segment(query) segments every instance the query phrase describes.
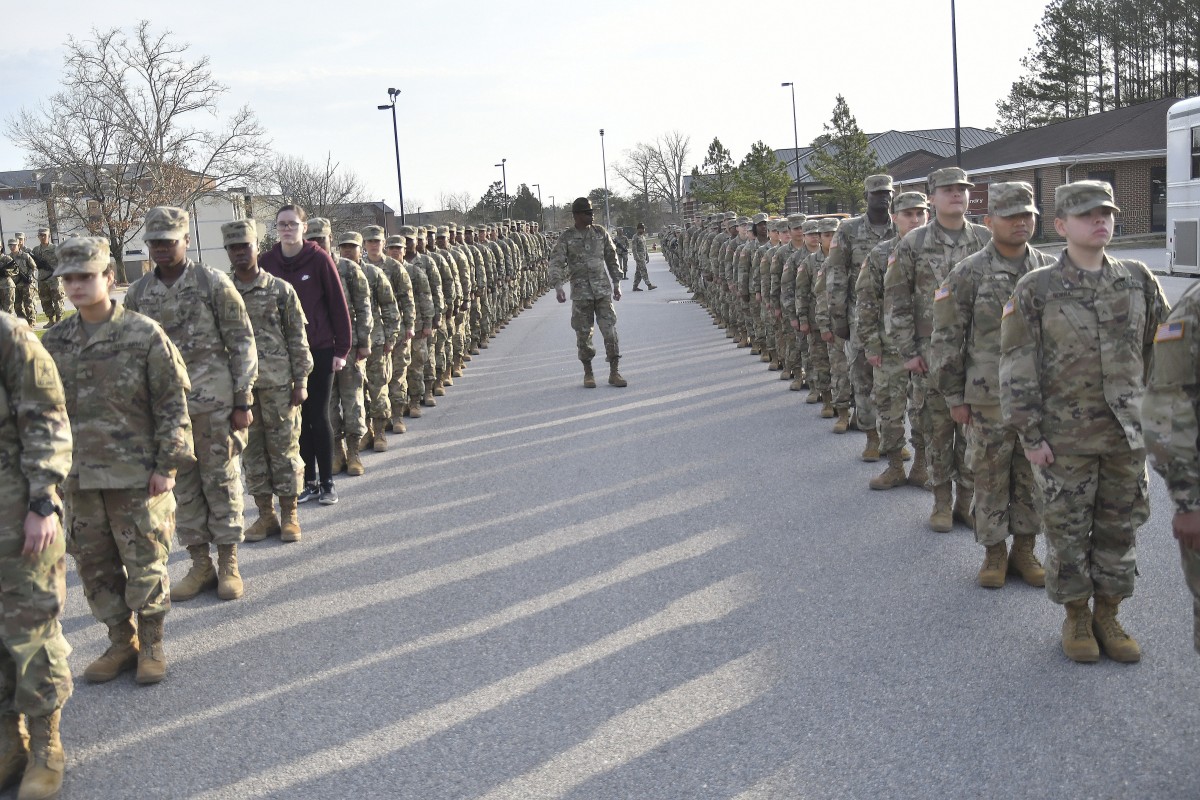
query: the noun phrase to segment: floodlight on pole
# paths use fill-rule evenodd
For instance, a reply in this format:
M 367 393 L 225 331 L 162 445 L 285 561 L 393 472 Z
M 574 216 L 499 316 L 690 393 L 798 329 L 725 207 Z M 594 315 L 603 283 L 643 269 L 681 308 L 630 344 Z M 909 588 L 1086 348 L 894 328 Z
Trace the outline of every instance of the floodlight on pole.
M 797 197 L 797 211 L 802 212 L 802 204 L 800 178 L 799 163 L 798 130 L 795 97 L 794 82 L 783 82 L 780 86 L 790 88 L 791 92 L 791 97 L 793 117 L 794 137 L 794 152 L 793 165 L 795 172 L 795 177 Z
M 502 218 L 506 218 L 509 214 L 508 205 L 508 200 L 506 176 L 506 158 L 502 158 L 501 163 L 493 165 L 502 169 L 502 179 L 504 206 Z
M 389 104 L 378 105 L 376 109 L 385 111 L 390 109 L 392 113 L 396 167 L 399 197 L 399 205 L 401 225 L 405 225 L 405 209 L 398 142 L 398 129 L 396 111 L 396 102 L 401 91 L 393 87 L 389 87 L 387 91 L 389 96 Z
M 606 228 L 611 228 L 611 223 L 609 203 L 609 194 L 607 180 L 607 171 L 604 138 L 604 129 L 599 129 L 602 149 L 602 162 L 604 173 L 605 207 L 605 216 Z

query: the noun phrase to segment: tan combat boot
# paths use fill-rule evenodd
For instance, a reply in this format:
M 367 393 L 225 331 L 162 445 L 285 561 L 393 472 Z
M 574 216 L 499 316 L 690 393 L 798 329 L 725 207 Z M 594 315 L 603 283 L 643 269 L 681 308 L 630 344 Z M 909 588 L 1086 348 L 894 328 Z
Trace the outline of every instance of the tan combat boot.
M 186 576 L 171 588 L 171 601 L 185 601 L 193 598 L 201 592 L 209 590 L 216 587 L 218 581 L 216 571 L 209 556 L 209 546 L 205 544 L 187 546 L 187 549 L 192 559 L 192 565 Z
M 844 434 L 849 430 L 850 424 L 850 410 L 847 408 L 837 410 L 837 419 L 831 431 L 836 434 Z
M 245 541 L 250 542 L 262 541 L 271 535 L 278 535 L 280 531 L 280 525 L 274 509 L 274 495 L 255 495 L 254 499 L 258 510 L 258 518 L 244 533 Z
M 342 438 L 335 438 L 333 444 L 332 463 L 331 470 L 334 475 L 339 474 L 346 469 L 346 441 Z
M 237 544 L 223 544 L 218 546 L 218 586 L 217 593 L 219 598 L 223 600 L 233 600 L 242 597 L 244 589 L 238 566 L 237 555 Z
M 823 407 L 820 414 L 821 418 L 828 419 L 832 419 L 836 413 L 832 403 L 832 395 L 831 391 L 826 391 L 821 394 L 821 399 L 823 403 Z
M 433 396 L 437 397 L 441 397 L 445 395 L 445 387 L 447 384 L 444 376 L 435 381 L 431 391 Z
M 384 430 L 386 421 L 383 419 L 372 419 L 371 424 L 372 450 L 375 452 L 386 452 L 388 449 L 388 444 Z
M 20 779 L 27 766 L 29 746 L 28 738 L 21 730 L 19 713 L 7 712 L 0 715 L 0 791 L 8 789 Z
M 953 508 L 953 519 L 962 523 L 974 531 L 975 525 L 975 517 L 972 510 L 973 496 L 973 489 L 968 490 L 960 485 L 956 488 L 955 502 Z
M 781 371 L 782 369 L 778 354 L 774 351 L 768 349 L 768 371 Z
M 618 360 L 616 359 L 610 362 L 610 374 L 608 380 L 609 384 L 616 387 L 626 387 L 628 384 L 626 380 L 620 375 L 618 368 Z
M 788 387 L 790 391 L 794 391 L 798 392 L 803 390 L 804 387 L 802 379 L 798 377 L 794 377 Z
M 1004 587 L 1007 570 L 1007 560 L 1008 554 L 1006 542 L 1003 541 L 997 544 L 987 546 L 984 561 L 978 573 L 978 585 L 984 588 L 1000 588 Z
M 348 445 L 347 449 L 346 464 L 346 471 L 349 476 L 362 476 L 365 472 L 365 467 L 361 460 L 357 441 L 351 441 Z
M 878 476 L 870 480 L 869 485 L 872 490 L 886 490 L 903 485 L 907 482 L 903 462 L 898 453 L 889 454 L 888 468 Z
M 1139 661 L 1141 656 L 1140 648 L 1137 642 L 1125 632 L 1117 618 L 1118 610 L 1122 597 L 1096 595 L 1094 599 L 1095 603 L 1095 610 L 1092 622 L 1092 628 L 1096 638 L 1107 656 L 1114 661 L 1125 663 L 1134 663 Z
M 454 383 L 452 377 L 458 377 L 454 375 L 453 368 L 447 368 L 443 373 L 440 383 L 444 389 L 446 387 L 453 387 Z
M 140 646 L 136 677 L 137 683 L 145 685 L 159 683 L 165 676 L 167 664 L 163 647 L 164 615 L 146 617 L 139 615 L 139 622 L 138 626 Z
M 436 407 L 436 402 L 434 398 L 434 391 L 432 385 L 427 385 L 427 389 L 423 398 L 421 404 L 427 407 Z
M 1013 540 L 1013 546 L 1009 555 L 1008 570 L 1019 574 L 1028 585 L 1036 587 L 1045 587 L 1045 569 L 1034 553 L 1035 535 L 1014 535 Z
M 908 483 L 913 486 L 920 488 L 926 488 L 929 481 L 926 460 L 926 456 L 924 448 L 916 448 L 913 458 L 913 464 L 909 472 L 908 479 Z
M 760 357 L 760 362 L 765 363 L 769 363 L 771 359 L 769 352 L 764 348 L 758 345 Z
M 280 540 L 287 543 L 301 541 L 301 530 L 298 518 L 298 504 L 296 496 L 280 496 L 280 509 L 281 523 Z
M 586 388 L 596 388 L 596 384 L 591 361 L 586 361 L 582 363 L 584 368 L 583 386 Z
M 463 367 L 461 363 L 456 363 L 450 374 L 454 378 L 458 378 L 463 376 Z M 454 385 L 448 382 L 447 385 Z
M 406 427 L 403 421 L 403 415 L 396 415 L 391 419 L 392 432 L 396 434 L 402 434 L 406 433 Z
M 881 454 L 879 449 L 880 445 L 880 438 L 876 429 L 866 430 L 867 442 L 861 457 L 862 461 L 871 463 L 880 460 Z
M 422 415 L 420 398 L 410 397 L 410 401 L 406 409 L 406 414 L 413 419 L 419 419 Z
M 1092 630 L 1093 621 L 1087 598 L 1066 602 L 1066 617 L 1062 629 L 1062 648 L 1064 655 L 1075 662 L 1092 663 L 1099 660 L 1099 646 Z
M 65 756 L 59 733 L 60 709 L 56 709 L 51 714 L 39 717 L 27 716 L 26 723 L 29 730 L 29 760 L 18 793 L 18 800 L 51 800 L 58 797 L 62 786 L 65 767 Z
M 909 450 L 907 446 L 902 446 L 901 451 L 902 460 L 906 462 L 912 460 L 914 454 Z
M 814 387 L 811 387 L 809 392 L 805 400 L 805 404 L 817 404 L 822 402 L 822 393 Z
M 120 674 L 136 666 L 138 654 L 138 641 L 132 619 L 130 618 L 108 628 L 110 645 L 103 654 L 86 667 L 83 678 L 92 683 L 101 683 L 113 680 Z
M 934 508 L 929 520 L 929 525 L 934 532 L 950 532 L 953 527 L 952 498 L 953 486 L 950 481 L 934 487 L 934 495 L 935 499 Z

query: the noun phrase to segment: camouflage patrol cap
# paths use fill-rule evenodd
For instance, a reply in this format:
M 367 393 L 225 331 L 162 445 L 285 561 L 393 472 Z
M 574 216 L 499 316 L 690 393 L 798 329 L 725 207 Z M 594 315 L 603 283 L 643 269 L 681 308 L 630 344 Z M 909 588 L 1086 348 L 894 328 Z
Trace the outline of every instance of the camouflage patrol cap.
M 405 240 L 403 235 L 392 235 L 387 238 L 385 245 L 387 248 L 398 247 L 405 247 Z
M 19 243 L 18 242 L 16 238 L 11 238 L 7 240 L 8 247 L 9 246 L 15 246 Z
M 49 234 L 51 233 L 50 229 L 46 227 L 42 227 L 37 230 L 37 233 L 39 236 L 43 234 Z
M 907 210 L 916 208 L 928 210 L 928 199 L 924 193 L 913 191 L 901 193 L 894 198 L 893 205 L 893 212 L 896 213 Z
M 787 221 L 789 229 L 795 229 L 802 228 L 807 218 L 806 214 L 799 213 L 788 215 L 786 222 Z
M 886 174 L 875 174 L 867 177 L 864 182 L 865 190 L 868 193 L 883 191 L 894 191 L 894 187 L 892 177 Z
M 58 245 L 55 251 L 58 259 L 58 266 L 53 273 L 54 277 L 72 274 L 101 274 L 108 268 L 110 261 L 110 244 L 108 239 L 103 237 L 81 237 L 70 238 Z M 15 238 L 9 243 L 16 244 Z
M 309 240 L 321 238 L 332 238 L 331 229 L 331 224 L 328 219 L 320 217 L 314 217 L 307 220 L 307 229 L 305 235 L 305 239 Z
M 338 241 L 338 245 L 355 245 L 361 247 L 363 242 L 363 238 L 359 232 L 352 231 L 342 233 Z
M 728 220 L 735 220 L 738 216 L 735 212 L 731 211 L 727 211 L 718 216 L 722 218 Z
M 249 244 L 256 243 L 258 239 L 256 223 L 251 219 L 243 219 L 229 222 L 222 225 L 221 230 L 224 247 L 239 244 Z
M 475 227 L 470 225 L 468 225 L 463 228 L 463 232 L 466 233 L 474 233 L 475 231 Z
M 746 225 L 751 225 L 752 221 L 750 217 L 746 216 L 741 216 L 736 218 L 735 224 L 739 226 Z
M 414 226 L 404 225 L 399 229 L 398 236 L 405 238 L 416 238 L 416 230 Z
M 19 231 L 14 234 L 18 241 L 23 241 L 26 237 L 25 233 Z
M 1029 213 L 1038 214 L 1038 208 L 1034 203 L 1033 188 L 1028 182 L 1003 182 L 990 184 L 988 196 L 988 215 L 1006 217 Z
M 789 231 L 789 223 L 785 218 L 780 220 L 775 220 L 771 222 L 771 229 L 779 233 L 785 233 Z
M 1055 214 L 1080 215 L 1097 208 L 1108 208 L 1119 214 L 1120 208 L 1115 204 L 1112 186 L 1106 181 L 1082 180 L 1057 187 L 1055 191 Z
M 840 223 L 839 219 L 832 217 L 818 219 L 818 229 L 820 233 L 831 233 L 836 232 Z
M 447 238 L 449 235 L 449 227 L 444 225 L 436 228 L 436 238 Z
M 769 221 L 769 215 L 765 213 L 761 213 L 756 214 L 751 218 L 750 223 L 756 226 L 761 223 Z
M 146 213 L 143 234 L 144 241 L 167 240 L 180 240 L 188 235 L 190 219 L 188 213 L 182 208 L 166 206 L 157 206 L 152 208 Z
M 370 225 L 372 226 L 366 226 L 362 231 L 362 241 L 385 240 L 385 234 L 384 229 L 380 226 Z
M 819 220 L 813 219 L 805 221 L 802 226 L 803 233 L 807 235 L 819 233 Z
M 974 184 L 969 181 L 966 172 L 958 167 L 946 167 L 933 171 L 928 178 L 928 184 L 931 191 L 943 187 L 955 186 L 960 185 L 973 188 Z

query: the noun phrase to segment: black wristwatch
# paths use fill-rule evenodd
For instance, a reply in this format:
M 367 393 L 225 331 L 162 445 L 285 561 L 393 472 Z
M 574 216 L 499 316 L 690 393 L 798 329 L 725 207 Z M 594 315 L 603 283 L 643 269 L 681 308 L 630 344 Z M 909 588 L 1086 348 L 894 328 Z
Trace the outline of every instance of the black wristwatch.
M 252 406 L 247 405 L 235 405 L 233 410 L 244 411 L 250 411 Z
M 30 511 L 44 517 L 49 517 L 57 513 L 61 518 L 63 514 L 63 508 L 49 497 L 44 497 L 30 501 L 28 507 Z

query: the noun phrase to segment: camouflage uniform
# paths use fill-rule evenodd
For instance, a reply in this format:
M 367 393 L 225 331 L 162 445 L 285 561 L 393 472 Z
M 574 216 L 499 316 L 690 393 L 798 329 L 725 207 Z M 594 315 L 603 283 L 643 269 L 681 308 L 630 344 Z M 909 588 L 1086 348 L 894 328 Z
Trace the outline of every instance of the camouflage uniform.
M 306 319 L 297 294 L 291 284 L 260 269 L 253 282 L 243 283 L 233 274 L 233 284 L 242 296 L 253 329 L 258 365 L 258 375 L 253 392 L 253 415 L 242 460 L 246 476 L 247 491 L 253 496 L 275 495 L 282 497 L 297 497 L 303 486 L 303 462 L 300 455 L 301 408 L 291 403 L 293 389 L 305 389 L 314 364 L 305 333 Z
M 895 347 L 903 363 L 921 355 L 928 366 L 930 361 L 929 344 L 933 329 L 933 297 L 954 266 L 969 255 L 983 248 L 990 239 L 990 232 L 983 226 L 967 222 L 957 238 L 953 237 L 934 220 L 926 225 L 909 232 L 897 246 L 885 274 L 884 315 L 886 336 Z M 946 400 L 928 383 L 928 390 L 922 410 L 921 425 L 926 442 L 932 484 L 937 487 L 955 480 L 964 496 L 968 498 L 973 485 L 972 474 L 965 462 L 966 448 L 965 433 L 952 420 Z
M 1182 296 L 1168 318 L 1156 331 L 1152 369 L 1142 407 L 1146 444 L 1151 464 L 1165 480 L 1177 514 L 1200 512 L 1200 337 L 1200 283 L 1193 283 Z M 1180 554 L 1185 580 L 1193 597 L 1194 647 L 1200 654 L 1200 552 L 1180 542 Z
M 821 334 L 833 334 L 829 305 L 827 264 L 829 255 L 819 251 L 810 256 L 810 268 L 813 273 L 811 290 L 812 296 L 812 309 L 811 318 L 814 331 L 825 346 L 829 368 L 829 387 L 833 409 L 839 413 L 848 411 L 852 397 L 847 356 L 843 341 L 836 337 L 826 342 Z M 819 219 L 823 233 L 830 223 L 836 224 L 836 219 Z
M 170 287 L 162 281 L 159 266 L 129 286 L 124 305 L 157 321 L 180 351 L 191 383 L 188 401 L 196 463 L 180 468 L 176 484 L 178 540 L 185 546 L 238 544 L 243 539 L 243 494 L 238 459 L 246 441 L 246 431 L 232 431 L 229 420 L 235 407 L 252 407 L 252 391 L 257 374 L 257 360 L 251 323 L 241 296 L 228 277 L 214 269 L 185 258 L 182 274 Z M 148 216 L 148 236 L 154 236 Z
M 15 295 L 14 306 L 16 314 L 26 319 L 30 326 L 34 326 L 36 319 L 36 312 L 33 299 L 34 285 L 37 279 L 37 265 L 29 252 L 22 249 L 12 255 L 13 263 L 11 268 L 15 287 Z
M 439 363 L 439 337 L 444 336 L 445 316 L 451 312 L 452 300 L 449 286 L 443 286 L 443 276 L 435 261 L 424 250 L 424 228 L 419 228 L 414 232 L 419 249 L 413 261 L 425 275 L 429 284 L 434 313 L 431 336 L 424 340 L 420 360 L 415 346 L 413 356 L 413 363 L 410 368 L 409 381 L 410 407 L 413 402 L 429 404 L 432 400 L 432 392 L 439 372 L 443 365 Z
M 364 262 L 369 262 L 382 269 L 392 288 L 400 315 L 400 336 L 391 354 L 391 376 L 388 385 L 388 399 L 393 420 L 398 420 L 408 405 L 408 372 L 412 359 L 412 338 L 416 330 L 426 326 L 432 313 L 423 310 L 422 302 L 431 309 L 426 280 L 424 290 L 418 290 L 414 276 L 407 265 L 385 254 L 378 262 L 371 261 L 369 257 L 364 256 Z M 364 230 L 364 240 L 376 235 L 373 226 Z M 401 249 L 404 245 L 401 237 L 396 243 Z M 389 239 L 389 247 L 393 244 Z
M 340 439 L 359 441 L 366 431 L 366 415 L 363 389 L 365 360 L 358 357 L 357 349 L 370 347 L 373 327 L 370 290 L 365 274 L 357 263 L 338 256 L 335 261 L 350 312 L 352 346 L 348 361 L 344 368 L 334 374 L 329 413 L 335 444 Z
M 48 317 L 48 324 L 56 322 L 62 318 L 65 298 L 65 294 L 61 280 L 53 274 L 58 264 L 53 244 L 39 245 L 31 249 L 31 254 L 37 266 L 37 274 L 39 298 L 43 311 Z
M 577 352 L 581 363 L 590 364 L 596 353 L 592 338 L 594 324 L 600 327 L 606 351 L 606 361 L 615 366 L 620 357 L 613 298 L 614 286 L 619 283 L 620 275 L 614 243 L 604 227 L 591 225 L 582 231 L 572 226 L 563 231 L 550 255 L 551 281 L 557 289 L 569 280 L 571 287 L 570 298 L 572 306 L 571 325 L 577 335 Z
M 645 282 L 647 286 L 653 288 L 648 275 L 648 254 L 645 242 L 645 234 L 639 231 L 632 240 L 632 251 L 635 262 L 635 275 L 633 285 L 635 289 L 639 286 L 639 282 Z
M 25 539 L 23 525 L 31 499 L 54 498 L 71 468 L 72 440 L 62 384 L 50 357 L 25 322 L 9 314 L 0 314 L 0 405 L 5 423 L 0 430 L 0 461 L 5 509 L 0 533 L 0 603 L 5 621 L 0 650 L 0 694 L 4 702 L 3 714 L 24 714 L 30 717 L 45 717 L 61 707 L 72 693 L 73 685 L 67 658 L 71 651 L 59 623 L 66 597 L 65 538 L 58 534 L 38 556 L 22 556 Z
M 7 313 L 14 313 L 15 297 L 15 285 L 13 279 L 14 267 L 15 263 L 11 256 L 6 253 L 0 252 L 0 311 Z M 14 245 L 16 240 L 10 240 Z
M 1032 469 L 1021 449 L 1015 432 L 1004 424 L 1000 408 L 999 362 L 1000 358 L 1000 328 L 1003 309 L 1020 278 L 1029 271 L 1054 263 L 1052 258 L 1029 246 L 1023 259 L 1015 263 L 1001 256 L 990 241 L 982 250 L 959 262 L 938 291 L 933 307 L 934 331 L 931 339 L 929 368 L 938 392 L 951 407 L 969 405 L 972 424 L 967 428 L 968 462 L 974 476 L 975 540 L 986 547 L 999 544 L 1011 536 L 1035 536 L 1041 528 L 1035 504 Z
M 826 343 L 821 339 L 817 323 L 815 301 L 815 280 L 825 256 L 818 250 L 799 255 L 795 268 L 795 304 L 798 324 L 810 327 L 806 335 L 808 346 L 808 356 L 805 368 L 810 389 L 824 397 L 831 397 L 830 355 Z M 817 232 L 818 220 L 807 220 L 804 224 L 805 233 Z
M 1065 251 L 1055 264 L 1031 272 L 1021 278 L 1002 316 L 1000 373 L 1003 419 L 1016 430 L 1025 449 L 1033 449 L 1047 441 L 1055 457 L 1052 464 L 1034 469 L 1048 545 L 1046 587 L 1051 599 L 1061 604 L 1098 595 L 1122 598 L 1133 595 L 1135 571 L 1135 531 L 1149 517 L 1148 492 L 1140 410 L 1144 376 L 1156 328 L 1169 310 L 1159 284 L 1143 263 L 1106 258 L 1098 274 L 1077 268 Z

